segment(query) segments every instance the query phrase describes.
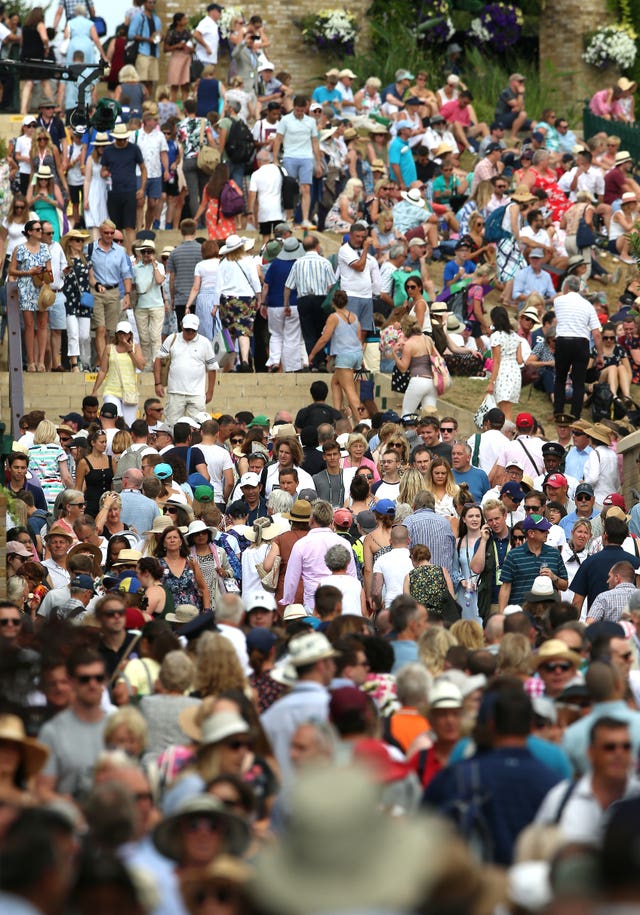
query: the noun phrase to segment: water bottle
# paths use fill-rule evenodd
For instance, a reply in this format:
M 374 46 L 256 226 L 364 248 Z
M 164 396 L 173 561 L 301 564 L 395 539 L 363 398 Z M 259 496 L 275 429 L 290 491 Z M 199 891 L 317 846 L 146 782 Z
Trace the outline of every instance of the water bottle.
M 468 610 L 471 604 L 471 599 L 472 589 L 468 580 L 467 579 L 467 583 L 465 587 L 465 605 Z

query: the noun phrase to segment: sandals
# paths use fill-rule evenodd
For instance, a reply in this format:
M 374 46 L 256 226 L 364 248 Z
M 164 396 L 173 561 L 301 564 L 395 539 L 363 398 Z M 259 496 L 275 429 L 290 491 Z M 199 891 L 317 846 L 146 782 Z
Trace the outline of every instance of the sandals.
M 30 373 L 35 373 L 36 371 L 36 364 L 34 363 L 29 363 L 27 366 L 27 372 Z
M 38 362 L 37 367 L 37 372 L 40 373 L 44 373 L 46 372 L 46 368 L 44 364 Z

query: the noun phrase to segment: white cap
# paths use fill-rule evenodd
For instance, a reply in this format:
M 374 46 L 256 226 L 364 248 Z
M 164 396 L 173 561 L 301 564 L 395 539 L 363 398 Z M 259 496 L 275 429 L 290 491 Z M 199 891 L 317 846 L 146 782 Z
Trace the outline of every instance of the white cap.
M 131 334 L 133 331 L 132 325 L 127 321 L 121 321 L 116 325 L 115 332 L 116 334 L 120 332 L 127 334 Z
M 276 612 L 276 603 L 274 595 L 264 591 L 258 591 L 251 594 L 246 602 L 247 612 L 251 612 L 252 609 L 262 608 L 273 612 Z
M 182 324 L 183 329 L 192 329 L 197 331 L 199 328 L 199 324 L 200 322 L 198 316 L 190 313 L 186 315 L 183 319 Z
M 255 473 L 251 472 L 247 472 L 242 475 L 240 482 L 240 487 L 249 486 L 260 486 L 260 477 Z
M 522 463 L 516 459 L 511 460 L 507 460 L 507 462 L 505 465 L 505 469 L 509 467 L 514 467 L 524 472 L 524 467 Z
M 199 428 L 199 423 L 189 416 L 184 415 L 174 422 L 174 426 L 180 423 L 184 423 L 188 424 L 191 428 Z

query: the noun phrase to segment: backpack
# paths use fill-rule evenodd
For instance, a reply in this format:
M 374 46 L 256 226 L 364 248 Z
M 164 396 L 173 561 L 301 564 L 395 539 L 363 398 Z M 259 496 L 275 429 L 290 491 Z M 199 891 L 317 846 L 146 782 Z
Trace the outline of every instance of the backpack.
M 614 398 L 608 383 L 604 382 L 594 384 L 592 393 L 591 406 L 592 417 L 594 422 L 598 422 L 602 419 L 611 419 Z
M 248 164 L 252 159 L 255 153 L 255 143 L 251 132 L 245 121 L 238 117 L 232 119 L 225 145 L 224 151 L 230 162 L 234 164 Z
M 224 185 L 220 194 L 219 204 L 221 213 L 225 217 L 232 217 L 239 214 L 244 213 L 245 207 L 244 195 L 234 188 L 229 180 Z
M 119 494 L 122 490 L 122 478 L 125 471 L 129 469 L 142 469 L 142 449 L 133 450 L 130 445 L 120 456 L 118 460 L 117 467 L 112 483 L 112 489 Z
M 281 191 L 281 204 L 284 210 L 291 210 L 296 208 L 300 198 L 300 192 L 298 180 L 291 176 L 287 175 L 282 168 L 278 166 L 282 178 Z
M 502 224 L 507 205 L 503 205 L 493 210 L 485 220 L 485 232 L 484 236 L 485 242 L 491 242 L 496 243 L 508 237 L 511 233 L 502 228 Z
M 476 760 L 462 762 L 454 766 L 456 777 L 456 790 L 453 798 L 440 808 L 440 813 L 453 822 L 458 832 L 467 842 L 476 858 L 484 862 L 492 862 L 494 857 L 492 831 L 486 812 L 486 806 L 490 796 L 482 786 L 479 764 Z

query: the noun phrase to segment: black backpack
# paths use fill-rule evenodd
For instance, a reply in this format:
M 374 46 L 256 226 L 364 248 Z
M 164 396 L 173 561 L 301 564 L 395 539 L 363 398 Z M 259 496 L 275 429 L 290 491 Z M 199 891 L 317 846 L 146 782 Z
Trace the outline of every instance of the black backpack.
M 232 119 L 225 145 L 225 153 L 230 162 L 234 164 L 248 164 L 253 159 L 255 152 L 255 145 L 253 137 L 247 124 L 241 118 L 237 117 Z

